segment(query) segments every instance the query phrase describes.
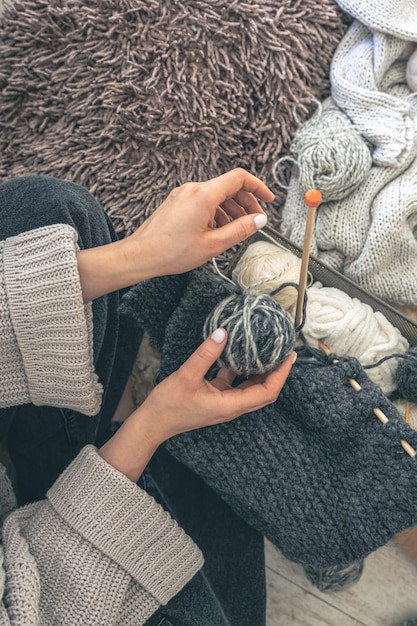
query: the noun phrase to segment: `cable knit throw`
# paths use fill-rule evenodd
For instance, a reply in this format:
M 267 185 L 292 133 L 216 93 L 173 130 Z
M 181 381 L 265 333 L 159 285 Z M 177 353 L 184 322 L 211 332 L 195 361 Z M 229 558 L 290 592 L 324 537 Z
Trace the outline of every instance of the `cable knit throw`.
M 417 523 L 417 459 L 407 455 L 399 443 L 402 438 L 416 449 L 417 433 L 408 426 L 380 389 L 371 382 L 355 358 L 339 358 L 337 365 L 331 362 L 335 358 L 308 354 L 300 355 L 276 403 L 232 422 L 176 436 L 164 444 L 176 458 L 190 467 L 227 501 L 232 508 L 263 533 L 290 559 L 306 565 L 325 567 L 351 563 L 381 546 L 402 530 Z M 189 274 L 154 279 L 135 287 L 125 298 L 121 309 L 139 326 L 145 328 L 161 354 L 161 379 L 176 370 L 202 341 L 204 320 L 219 302 L 235 288 L 206 269 L 201 269 Z M 372 412 L 378 406 L 390 420 L 384 426 Z M 363 390 L 356 392 L 348 382 L 351 377 L 358 381 Z
M 312 252 L 322 261 L 341 271 L 356 282 L 383 299 L 398 304 L 417 304 L 417 100 L 406 81 L 407 61 L 415 49 L 417 38 L 417 3 L 413 0 L 338 0 L 340 5 L 356 19 L 335 52 L 331 70 L 332 96 L 308 123 L 319 130 L 313 135 L 310 131 L 310 153 L 316 151 L 313 163 L 316 179 L 333 177 L 332 184 L 326 183 L 331 192 L 318 210 Z M 295 243 L 302 244 L 304 233 L 305 209 L 303 203 L 304 192 L 302 178 L 296 172 L 291 181 L 283 216 L 286 225 L 284 231 Z M 347 168 L 334 147 L 331 153 L 320 129 L 326 127 L 326 119 L 334 115 L 335 108 L 352 123 L 349 142 L 343 135 L 344 152 L 349 150 L 357 166 Z M 363 157 L 370 150 L 373 157 L 370 170 Z M 303 154 L 297 149 L 297 135 L 293 148 L 297 159 Z M 358 148 L 358 135 L 362 138 L 363 149 Z M 335 134 L 333 144 L 342 140 Z M 344 196 L 337 193 L 340 188 L 344 188 Z
M 0 180 L 29 173 L 53 175 L 84 185 L 96 195 L 111 217 L 119 234 L 129 233 L 164 200 L 171 188 L 190 180 L 203 180 L 241 165 L 272 184 L 271 165 L 289 146 L 298 122 L 314 108 L 311 100 L 329 92 L 330 59 L 347 28 L 335 0 L 322 0 L 318 11 L 316 0 L 203 0 L 88 0 L 13 0 L 0 25 Z M 271 209 L 270 222 L 278 219 L 277 207 L 283 193 Z

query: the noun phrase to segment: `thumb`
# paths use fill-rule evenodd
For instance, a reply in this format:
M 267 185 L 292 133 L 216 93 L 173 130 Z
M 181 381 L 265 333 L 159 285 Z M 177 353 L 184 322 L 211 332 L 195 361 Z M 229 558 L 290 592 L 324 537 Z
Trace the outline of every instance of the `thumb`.
M 200 380 L 204 378 L 210 368 L 220 356 L 226 343 L 227 337 L 227 331 L 222 328 L 218 328 L 205 340 L 180 368 L 183 374 L 186 373 L 191 378 Z
M 225 225 L 213 230 L 210 234 L 215 240 L 217 250 L 216 255 L 243 241 L 258 230 L 264 227 L 267 222 L 267 217 L 265 213 L 257 213 L 240 217 Z

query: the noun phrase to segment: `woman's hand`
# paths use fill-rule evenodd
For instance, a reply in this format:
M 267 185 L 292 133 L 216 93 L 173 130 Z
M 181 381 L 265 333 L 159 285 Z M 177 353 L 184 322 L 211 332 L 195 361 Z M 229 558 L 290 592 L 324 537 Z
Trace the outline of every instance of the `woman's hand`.
M 150 260 L 148 272 L 153 275 L 179 274 L 201 265 L 211 258 L 242 241 L 266 224 L 266 216 L 257 200 L 270 201 L 274 198 L 273 194 L 259 179 L 242 169 L 235 169 L 223 175 L 205 182 L 187 183 L 171 192 L 164 203 L 153 213 L 131 237 L 129 242 L 131 246 L 130 254 L 137 259 L 145 252 Z
M 236 375 L 225 367 L 220 369 L 215 379 L 210 382 L 204 378 L 209 369 L 220 356 L 226 344 L 227 334 L 224 329 L 217 329 L 189 358 L 178 370 L 155 387 L 138 411 L 144 423 L 148 423 L 152 431 L 148 434 L 158 444 L 177 434 L 191 430 L 232 420 L 241 415 L 261 408 L 275 401 L 284 384 L 293 363 L 294 353 L 275 370 L 262 376 L 256 376 L 236 387 L 231 387 Z
M 164 203 L 147 219 L 135 233 L 121 241 L 96 248 L 79 251 L 77 255 L 84 300 L 85 302 L 115 290 L 135 284 L 143 280 L 157 276 L 182 273 L 193 269 L 247 238 L 266 223 L 266 215 L 257 201 L 271 201 L 275 196 L 259 179 L 242 169 L 238 168 L 211 180 L 199 183 L 187 183 L 171 192 Z
M 262 376 L 256 376 L 234 388 L 231 386 L 236 375 L 222 367 L 214 380 L 210 382 L 205 379 L 205 375 L 221 354 L 228 338 L 225 329 L 217 329 L 190 357 L 179 369 L 154 388 L 143 404 L 131 414 L 111 440 L 100 450 L 100 454 L 111 464 L 136 482 L 156 449 L 162 442 L 177 434 L 195 429 L 229 421 L 241 415 L 261 408 L 275 401 L 283 387 L 295 358 L 294 352 L 275 370 Z

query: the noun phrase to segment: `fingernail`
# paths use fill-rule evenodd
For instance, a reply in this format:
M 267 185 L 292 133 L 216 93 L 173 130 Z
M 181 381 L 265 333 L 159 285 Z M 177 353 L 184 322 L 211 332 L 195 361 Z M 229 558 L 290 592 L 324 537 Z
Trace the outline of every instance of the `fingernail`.
M 293 353 L 292 364 L 294 364 L 297 359 L 297 355 L 298 356 L 296 352 Z
M 224 329 L 220 328 L 218 328 L 211 334 L 211 338 L 214 342 L 219 344 L 223 343 L 224 340 L 226 336 L 226 333 Z
M 254 218 L 254 220 L 256 227 L 258 230 L 262 228 L 266 225 L 267 221 L 267 216 L 264 214 L 257 214 Z

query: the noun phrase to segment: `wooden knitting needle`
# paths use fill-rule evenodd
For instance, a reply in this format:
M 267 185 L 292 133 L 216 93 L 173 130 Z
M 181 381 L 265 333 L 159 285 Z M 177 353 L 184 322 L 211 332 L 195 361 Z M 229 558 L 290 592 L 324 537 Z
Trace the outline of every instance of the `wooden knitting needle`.
M 322 200 L 322 196 L 321 192 L 315 189 L 310 189 L 305 193 L 304 202 L 307 208 L 307 213 L 303 246 L 300 275 L 295 317 L 295 329 L 301 324 L 305 292 L 307 283 L 308 267 L 312 236 L 314 227 L 316 211 Z
M 410 420 L 411 404 L 409 400 L 406 401 L 404 420 L 405 418 L 406 423 L 410 425 Z
M 416 450 L 405 440 L 401 439 L 400 443 L 403 448 L 412 459 L 417 456 Z M 378 408 L 374 408 L 373 412 L 378 419 L 379 419 L 381 423 L 386 424 L 389 420 L 388 418 L 382 410 Z M 323 350 L 328 356 L 331 352 L 327 345 L 321 340 L 318 340 L 319 348 Z M 351 385 L 356 391 L 360 391 L 362 388 L 358 382 L 354 379 L 350 377 L 349 381 Z M 339 361 L 335 358 L 331 363 L 336 363 Z M 405 420 L 407 421 L 407 407 L 406 412 Z M 409 408 L 411 404 L 408 402 Z
M 318 340 L 318 347 L 327 355 L 331 354 L 331 350 L 322 340 Z M 349 382 L 353 388 L 357 391 L 360 391 L 362 388 L 360 384 L 354 379 L 353 378 L 349 378 Z M 339 362 L 337 359 L 333 359 L 332 363 L 335 364 Z

